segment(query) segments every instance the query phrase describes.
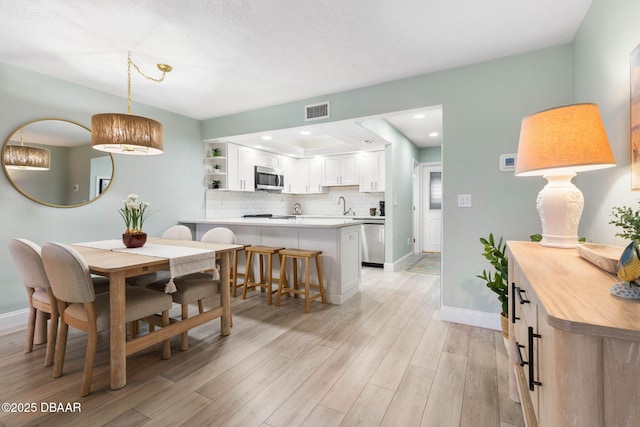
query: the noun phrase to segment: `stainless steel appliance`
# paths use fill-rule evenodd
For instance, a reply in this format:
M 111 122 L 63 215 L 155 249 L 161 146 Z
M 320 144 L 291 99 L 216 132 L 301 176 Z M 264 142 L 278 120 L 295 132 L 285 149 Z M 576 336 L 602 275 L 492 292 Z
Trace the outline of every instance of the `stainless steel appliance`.
M 364 224 L 361 225 L 361 236 L 362 242 L 361 246 L 362 264 L 368 266 L 383 267 L 385 256 L 385 229 L 384 218 L 372 219 L 366 219 Z
M 255 190 L 282 191 L 284 188 L 284 178 L 283 171 L 279 169 L 260 166 L 255 166 Z

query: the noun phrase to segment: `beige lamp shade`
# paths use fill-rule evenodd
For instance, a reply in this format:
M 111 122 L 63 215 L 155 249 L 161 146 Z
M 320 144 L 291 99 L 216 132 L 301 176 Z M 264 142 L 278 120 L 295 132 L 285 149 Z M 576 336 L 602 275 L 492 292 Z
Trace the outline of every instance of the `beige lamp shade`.
M 50 150 L 28 146 L 22 145 L 6 145 L 4 152 L 4 164 L 7 169 L 36 170 L 50 170 Z
M 515 175 L 520 176 L 552 175 L 567 174 L 616 166 L 601 117 L 598 106 L 592 103 L 585 103 L 558 107 L 542 111 L 526 117 L 522 121 L 516 164 Z
M 113 153 L 140 155 L 154 155 L 163 153 L 163 128 L 160 122 L 144 117 L 129 114 L 106 113 L 93 115 L 91 119 L 92 147 L 98 150 Z

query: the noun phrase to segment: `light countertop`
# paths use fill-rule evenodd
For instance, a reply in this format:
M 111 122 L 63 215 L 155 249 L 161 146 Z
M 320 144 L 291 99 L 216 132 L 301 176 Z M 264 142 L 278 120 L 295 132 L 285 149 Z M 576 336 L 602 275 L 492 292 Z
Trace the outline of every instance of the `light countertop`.
M 225 218 L 206 220 L 180 220 L 180 223 L 187 224 L 206 224 L 229 225 L 240 225 L 270 227 L 286 227 L 309 228 L 337 228 L 350 226 L 364 223 L 364 221 L 349 217 L 345 218 L 339 217 L 332 218 L 326 217 L 321 218 L 317 217 L 311 217 L 300 216 L 293 218 L 281 219 L 259 218 Z

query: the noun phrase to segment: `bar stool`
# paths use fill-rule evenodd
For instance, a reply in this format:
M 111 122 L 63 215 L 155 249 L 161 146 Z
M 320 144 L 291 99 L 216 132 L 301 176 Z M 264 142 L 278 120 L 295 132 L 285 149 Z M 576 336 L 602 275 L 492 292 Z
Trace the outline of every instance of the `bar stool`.
M 247 244 L 243 244 L 243 248 L 240 248 L 233 251 L 232 261 L 231 265 L 230 274 L 231 296 L 235 298 L 237 295 L 237 290 L 238 286 L 244 286 L 244 279 L 245 275 L 250 274 L 249 280 L 253 282 L 253 276 L 250 269 L 246 269 L 244 273 L 238 272 L 238 259 L 241 252 L 245 252 L 247 247 L 252 246 Z M 243 282 L 238 285 L 238 279 L 239 275 L 243 277 Z M 246 258 L 246 252 L 245 255 Z
M 245 248 L 246 256 L 246 264 L 243 288 L 242 299 L 246 299 L 246 294 L 249 287 L 255 288 L 260 287 L 262 291 L 267 290 L 267 301 L 270 306 L 272 303 L 272 294 L 278 291 L 273 289 L 273 278 L 272 263 L 274 254 L 279 254 L 284 248 L 280 247 L 258 246 L 250 246 Z M 257 283 L 251 272 L 252 268 L 252 260 L 254 254 L 259 258 L 259 280 Z M 264 260 L 266 257 L 266 272 Z
M 323 251 L 288 249 L 280 250 L 281 266 L 279 283 L 276 300 L 276 306 L 280 305 L 281 295 L 293 293 L 295 298 L 298 295 L 304 295 L 305 301 L 305 313 L 310 313 L 310 302 L 315 299 L 320 298 L 323 304 L 327 304 L 323 284 L 321 264 L 319 257 Z M 310 271 L 309 261 L 314 258 L 316 266 L 318 279 L 318 284 L 312 284 L 309 279 Z M 293 274 L 292 287 L 288 284 L 289 282 L 286 278 L 286 263 L 287 259 L 292 259 L 293 263 Z M 298 259 L 304 259 L 304 270 L 305 268 L 304 282 L 298 281 Z M 310 287 L 315 287 L 320 290 L 317 294 L 310 296 Z M 304 285 L 304 290 L 298 289 L 298 285 Z

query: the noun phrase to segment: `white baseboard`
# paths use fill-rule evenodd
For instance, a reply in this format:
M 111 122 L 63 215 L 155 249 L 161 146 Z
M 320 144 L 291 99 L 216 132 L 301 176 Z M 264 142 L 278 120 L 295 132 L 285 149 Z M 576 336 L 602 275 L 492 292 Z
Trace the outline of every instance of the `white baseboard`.
M 395 261 L 390 263 L 386 262 L 384 264 L 384 271 L 392 272 L 396 271 L 400 271 L 404 265 L 405 264 L 411 259 L 413 254 L 409 253 L 407 254 L 401 258 Z
M 18 330 L 25 329 L 28 321 L 29 309 L 25 309 L 16 311 L 2 314 L 0 314 L 0 335 L 3 335 L 14 332 Z
M 500 314 L 498 313 L 490 313 L 472 310 L 449 306 L 442 305 L 440 309 L 441 313 L 440 318 L 446 321 L 494 330 L 501 331 Z

